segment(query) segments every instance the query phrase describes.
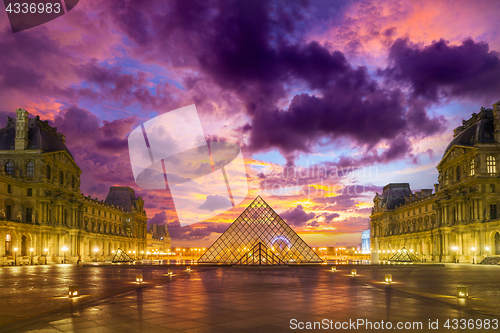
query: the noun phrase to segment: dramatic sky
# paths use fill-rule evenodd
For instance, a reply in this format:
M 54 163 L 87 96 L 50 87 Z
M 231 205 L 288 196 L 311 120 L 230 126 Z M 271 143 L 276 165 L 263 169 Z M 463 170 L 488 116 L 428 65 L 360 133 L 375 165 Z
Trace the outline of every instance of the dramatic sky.
M 144 199 L 150 223 L 167 223 L 174 246 L 209 246 L 255 196 L 260 195 L 312 246 L 358 245 L 361 231 L 368 229 L 373 196 L 389 182 L 409 182 L 413 191 L 432 187 L 437 181 L 436 167 L 452 135 L 452 130 L 482 106 L 489 107 L 500 99 L 500 2 L 495 0 L 415 1 L 258 1 L 164 1 L 82 0 L 71 12 L 49 23 L 13 34 L 5 12 L 0 12 L 0 126 L 18 106 L 49 121 L 66 135 L 67 143 L 82 171 L 82 192 L 104 200 L 110 185 L 132 186 Z M 131 130 L 153 117 L 190 104 L 196 105 L 207 140 L 236 142 L 241 146 L 246 164 L 249 194 L 242 204 L 223 214 L 181 227 L 169 191 L 140 189 L 134 183 L 126 139 Z M 204 207 L 210 216 L 210 197 Z

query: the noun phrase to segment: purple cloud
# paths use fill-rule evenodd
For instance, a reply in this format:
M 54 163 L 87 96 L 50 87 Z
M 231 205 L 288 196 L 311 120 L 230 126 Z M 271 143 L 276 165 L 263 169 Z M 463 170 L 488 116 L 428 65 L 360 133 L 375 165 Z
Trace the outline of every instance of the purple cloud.
M 421 97 L 435 101 L 440 97 L 455 96 L 462 96 L 498 98 L 500 70 L 499 52 L 490 51 L 487 42 L 476 42 L 470 39 L 465 40 L 461 45 L 451 45 L 443 39 L 423 47 L 413 44 L 406 39 L 397 39 L 391 47 L 389 53 L 390 66 L 379 72 L 389 79 L 407 83 L 411 86 L 412 92 L 415 97 Z
M 301 226 L 305 225 L 306 222 L 314 218 L 316 214 L 312 212 L 308 213 L 305 212 L 302 205 L 297 205 L 295 208 L 287 210 L 281 213 L 280 216 L 289 224 L 295 226 Z

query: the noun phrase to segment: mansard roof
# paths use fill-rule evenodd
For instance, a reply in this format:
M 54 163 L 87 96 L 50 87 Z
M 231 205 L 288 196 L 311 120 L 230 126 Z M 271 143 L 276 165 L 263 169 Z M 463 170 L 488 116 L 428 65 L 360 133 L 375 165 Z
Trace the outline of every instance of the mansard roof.
M 471 119 L 462 121 L 462 126 L 457 127 L 454 131 L 455 134 L 453 139 L 445 150 L 443 156 L 444 158 L 454 145 L 463 146 L 473 146 L 477 144 L 495 143 L 494 132 L 493 113 L 491 109 L 482 108 L 480 114 L 473 113 Z
M 65 136 L 61 133 L 57 132 L 57 128 L 49 125 L 47 121 L 41 121 L 38 115 L 36 118 L 30 118 L 28 124 L 28 143 L 27 150 L 40 150 L 47 152 L 66 151 L 72 159 L 74 159 L 70 151 L 65 144 Z M 16 135 L 15 118 L 7 117 L 8 119 L 6 127 L 0 129 L 0 150 L 15 150 L 15 139 Z

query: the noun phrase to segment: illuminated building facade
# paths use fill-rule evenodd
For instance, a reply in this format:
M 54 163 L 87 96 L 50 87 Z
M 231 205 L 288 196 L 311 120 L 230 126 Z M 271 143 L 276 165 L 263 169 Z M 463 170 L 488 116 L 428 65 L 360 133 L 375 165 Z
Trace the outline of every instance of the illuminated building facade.
M 152 224 L 149 228 L 147 232 L 147 251 L 151 253 L 156 252 L 165 253 L 170 252 L 171 243 L 171 239 L 167 229 L 167 225 L 162 225 Z
M 372 261 L 387 259 L 404 246 L 422 259 L 443 262 L 479 262 L 484 258 L 491 255 L 500 255 L 500 221 L 499 217 L 500 199 L 500 173 L 498 162 L 500 158 L 500 102 L 496 102 L 491 109 L 481 108 L 480 113 L 473 113 L 472 117 L 454 130 L 454 138 L 445 150 L 443 157 L 437 167 L 439 173 L 438 183 L 434 185 L 434 194 L 432 189 L 425 189 L 413 194 L 408 183 L 393 183 L 385 186 L 381 195 L 377 193 L 374 199 L 374 205 L 371 216 L 371 233 Z
M 136 197 L 133 188 L 117 186 L 111 187 L 106 199 L 102 201 L 85 196 L 80 191 L 80 179 L 81 171 L 65 143 L 64 135 L 39 118 L 28 118 L 28 111 L 18 108 L 15 119 L 9 117 L 5 128 L 0 129 L 0 239 L 4 241 L 0 247 L 0 261 L 2 265 L 16 263 L 37 263 L 85 260 L 104 260 L 119 248 L 125 251 L 146 252 L 146 226 L 147 218 L 142 197 Z

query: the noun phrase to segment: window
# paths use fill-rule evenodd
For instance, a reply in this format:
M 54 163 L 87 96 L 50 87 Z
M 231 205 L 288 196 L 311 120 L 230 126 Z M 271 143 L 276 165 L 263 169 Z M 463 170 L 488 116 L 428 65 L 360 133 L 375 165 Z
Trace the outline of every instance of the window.
M 5 253 L 6 255 L 10 255 L 11 249 L 11 236 L 10 234 L 6 234 L 5 243 Z
M 469 211 L 470 215 L 470 220 L 473 220 L 474 218 L 474 211 L 472 205 L 470 208 L 470 213 Z
M 419 208 L 419 215 L 421 212 L 421 208 Z
M 490 193 L 495 193 L 495 184 L 490 184 Z
M 26 174 L 27 178 L 31 179 L 34 178 L 34 174 L 35 166 L 33 161 L 29 161 L 26 165 Z
M 62 169 L 59 173 L 59 182 L 62 186 L 64 183 L 64 175 Z
M 426 204 L 425 208 L 425 212 L 429 211 L 428 210 L 428 206 Z
M 445 171 L 444 178 L 445 185 L 448 185 L 448 171 Z
M 413 215 L 415 215 L 415 208 L 413 211 Z
M 92 208 L 92 214 L 95 214 L 95 210 L 96 209 Z
M 33 189 L 29 188 L 27 190 L 27 195 L 28 197 L 32 197 L 32 190 Z
M 26 209 L 26 222 L 34 222 L 32 218 L 33 210 L 33 209 L 29 207 L 27 208 Z
M 7 193 L 12 193 L 12 187 L 9 183 L 7 186 Z
M 460 166 L 457 166 L 456 173 L 456 181 L 459 182 L 460 180 L 461 175 L 461 171 Z
M 6 205 L 6 218 L 7 220 L 11 220 L 12 214 L 12 206 L 10 205 Z
M 489 174 L 493 174 L 496 173 L 496 161 L 495 157 L 490 155 L 490 156 L 487 157 L 487 171 Z
M 497 206 L 495 203 L 494 205 L 490 205 L 490 218 L 491 220 L 496 219 L 497 219 Z
M 5 167 L 5 171 L 7 174 L 11 174 L 11 176 L 14 172 L 13 166 L 13 162 L 9 161 L 7 163 L 6 161 Z
M 470 163 L 470 176 L 474 176 L 475 172 L 475 163 L 473 158 Z
M 49 181 L 51 178 L 51 169 L 50 165 L 47 165 L 46 168 L 46 177 Z
M 72 174 L 71 179 L 71 187 L 74 188 L 75 188 L 75 178 Z
M 63 215 L 63 224 L 66 225 L 67 225 L 67 223 L 68 211 L 66 210 L 64 210 Z
M 455 223 L 456 221 L 456 211 L 454 207 L 452 209 L 452 222 Z

